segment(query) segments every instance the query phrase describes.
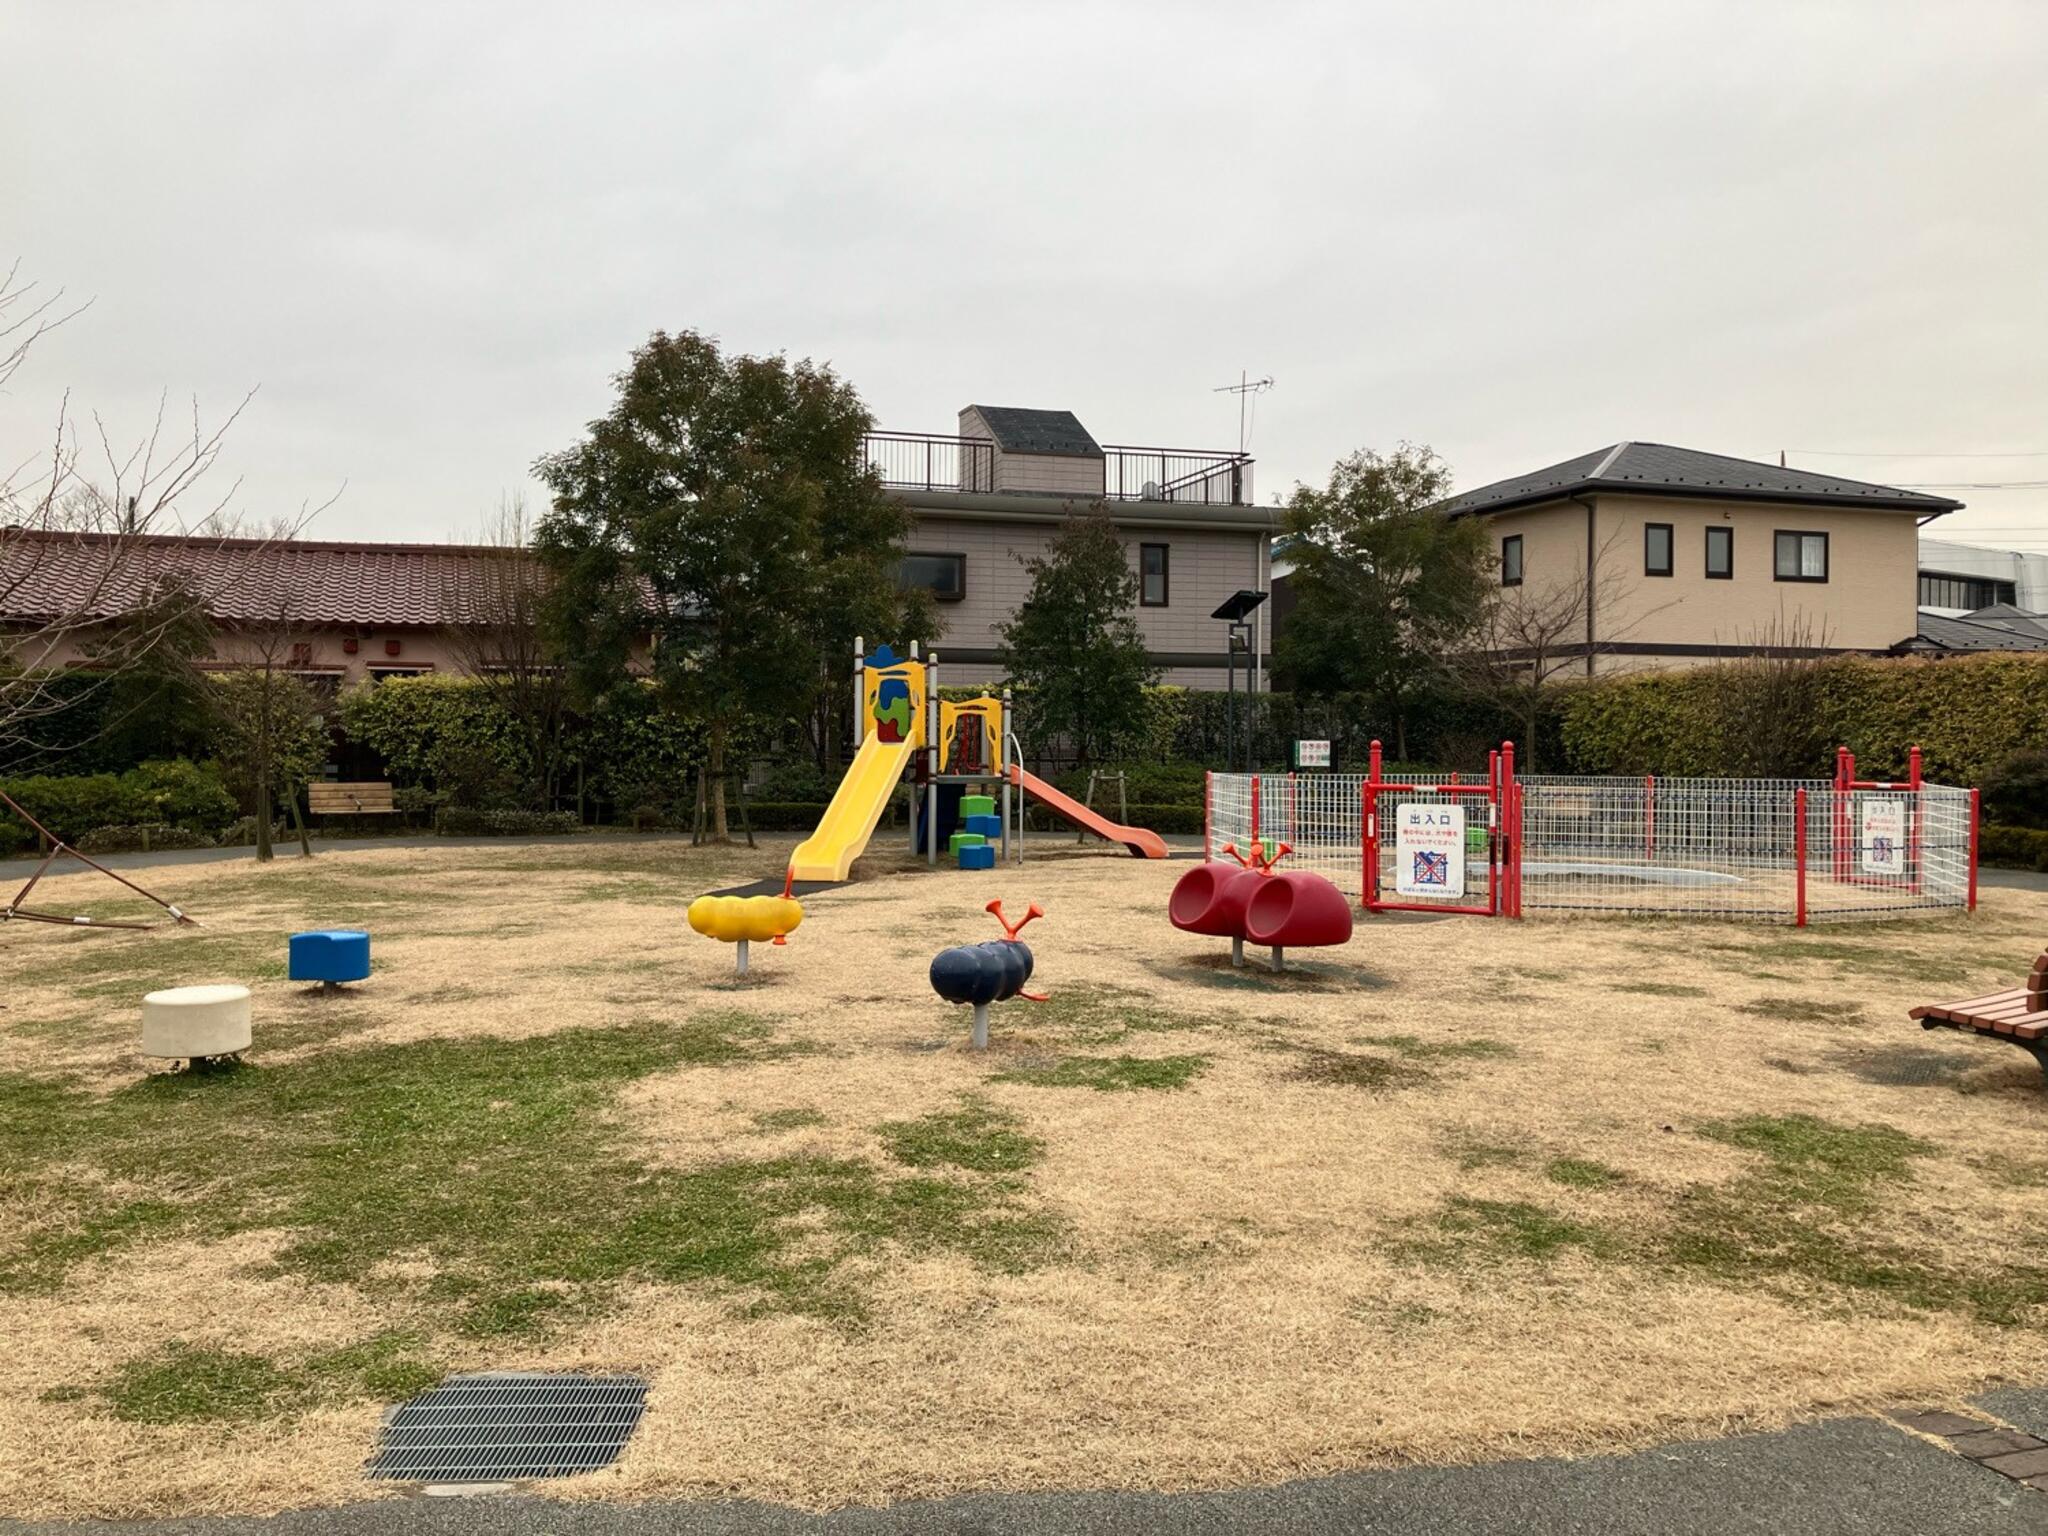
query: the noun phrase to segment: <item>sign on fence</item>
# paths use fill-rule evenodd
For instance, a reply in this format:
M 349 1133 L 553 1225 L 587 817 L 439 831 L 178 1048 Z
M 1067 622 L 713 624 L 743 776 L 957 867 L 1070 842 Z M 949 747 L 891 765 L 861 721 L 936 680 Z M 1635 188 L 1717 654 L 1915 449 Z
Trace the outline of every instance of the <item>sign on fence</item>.
M 1906 874 L 1906 805 L 1903 799 L 1889 796 L 1879 797 L 1866 794 L 1861 798 L 1861 872 L 1872 875 L 1901 876 Z
M 1396 890 L 1400 896 L 1448 899 L 1462 898 L 1465 893 L 1465 810 L 1460 805 L 1437 802 L 1400 803 L 1396 808 Z
M 1295 741 L 1295 768 L 1328 768 L 1331 763 L 1331 744 L 1329 740 L 1303 740 Z

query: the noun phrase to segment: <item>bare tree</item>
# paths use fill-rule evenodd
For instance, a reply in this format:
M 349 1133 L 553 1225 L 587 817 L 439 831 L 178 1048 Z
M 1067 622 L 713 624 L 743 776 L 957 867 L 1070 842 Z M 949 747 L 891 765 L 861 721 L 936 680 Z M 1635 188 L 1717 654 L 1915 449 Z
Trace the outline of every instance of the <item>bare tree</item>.
M 1826 773 L 1831 734 L 1823 709 L 1825 689 L 1822 668 L 1828 650 L 1829 630 L 1801 613 L 1787 614 L 1782 605 L 1774 618 L 1739 637 L 1734 655 L 1709 669 L 1705 682 L 1711 691 L 1720 741 L 1718 756 L 1729 776 L 1763 778 L 1819 778 Z
M 1614 614 L 1615 600 L 1622 588 L 1620 547 L 1631 531 L 1623 527 L 1592 550 L 1590 559 L 1556 575 L 1531 576 L 1518 585 L 1501 587 L 1485 607 L 1465 646 L 1452 658 L 1452 674 L 1467 692 L 1493 705 L 1514 721 L 1524 768 L 1535 767 L 1538 727 L 1546 688 L 1568 677 L 1592 675 L 1600 655 L 1608 653 L 1669 603 Z
M 510 496 L 485 521 L 479 557 L 467 563 L 464 575 L 446 583 L 442 610 L 453 620 L 452 642 L 461 670 L 484 686 L 519 733 L 527 772 L 524 796 L 533 810 L 551 810 L 561 772 L 569 701 L 569 677 L 549 645 L 543 610 L 547 593 L 547 571 L 529 550 L 530 521 L 523 498 Z
M 67 393 L 60 398 L 47 447 L 20 458 L 0 457 L 0 761 L 49 745 L 47 726 L 191 626 L 194 604 L 217 600 L 222 571 L 214 567 L 215 590 L 200 591 L 183 571 L 137 557 L 154 535 L 192 533 L 211 541 L 233 532 L 230 508 L 239 480 L 214 497 L 203 485 L 219 461 L 228 435 L 253 396 L 253 391 L 210 426 L 194 401 L 189 428 L 170 415 L 168 395 L 160 397 L 154 421 L 138 439 L 120 439 L 96 412 L 82 431 Z M 82 312 L 85 305 L 63 308 L 61 292 L 44 297 L 12 267 L 0 281 L 0 386 L 15 377 L 41 339 Z M 83 663 L 85 686 L 60 685 L 59 674 Z M 322 509 L 303 507 L 289 524 L 294 530 Z

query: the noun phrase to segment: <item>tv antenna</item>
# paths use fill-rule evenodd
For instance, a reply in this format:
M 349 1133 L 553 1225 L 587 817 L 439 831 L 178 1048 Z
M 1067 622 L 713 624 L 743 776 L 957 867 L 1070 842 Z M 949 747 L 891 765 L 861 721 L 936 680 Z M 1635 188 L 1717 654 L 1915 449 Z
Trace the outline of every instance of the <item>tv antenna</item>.
M 1241 371 L 1239 384 L 1215 387 L 1212 392 L 1236 394 L 1239 398 L 1240 426 L 1239 453 L 1243 455 L 1248 449 L 1250 429 L 1255 417 L 1255 403 L 1248 412 L 1247 408 L 1256 396 L 1275 386 L 1275 379 L 1269 375 L 1257 380 L 1249 380 L 1248 373 Z

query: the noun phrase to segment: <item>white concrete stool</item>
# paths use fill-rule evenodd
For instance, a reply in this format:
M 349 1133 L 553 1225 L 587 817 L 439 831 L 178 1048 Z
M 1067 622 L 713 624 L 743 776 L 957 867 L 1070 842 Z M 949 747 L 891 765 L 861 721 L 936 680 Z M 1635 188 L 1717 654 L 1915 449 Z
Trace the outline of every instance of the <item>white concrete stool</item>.
M 231 984 L 174 988 L 148 993 L 143 1000 L 142 1052 L 147 1057 L 194 1060 L 234 1055 L 249 1049 L 252 1042 L 251 994 L 248 988 Z

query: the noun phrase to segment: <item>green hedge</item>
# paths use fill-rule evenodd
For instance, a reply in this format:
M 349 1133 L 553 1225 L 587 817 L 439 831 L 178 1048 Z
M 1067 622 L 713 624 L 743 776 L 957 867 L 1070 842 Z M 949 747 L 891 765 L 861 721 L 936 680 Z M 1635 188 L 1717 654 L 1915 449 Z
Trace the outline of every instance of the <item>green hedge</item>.
M 2016 755 L 2048 746 L 2048 657 L 2016 654 L 1961 657 L 1941 660 L 1838 658 L 1817 667 L 1820 735 L 1828 744 L 1807 768 L 1812 777 L 1831 777 L 1833 744 L 1847 745 L 1857 756 L 1860 777 L 1899 780 L 1906 775 L 1908 747 L 1921 745 L 1925 777 L 1944 784 L 1981 784 Z M 1558 690 L 1556 705 L 1568 772 L 1591 774 L 1656 772 L 1674 776 L 1713 776 L 1727 772 L 1715 696 L 1718 668 L 1704 667 L 1580 683 Z
M 2006 826 L 1986 823 L 1979 830 L 1979 861 L 1983 866 L 2027 869 L 2048 872 L 2048 830 Z
M 454 837 L 507 836 L 524 837 L 573 834 L 585 830 L 574 812 L 538 812 L 500 809 L 482 810 L 449 807 L 440 813 L 436 828 L 437 834 Z
M 148 763 L 122 774 L 43 775 L 0 781 L 1 788 L 61 840 L 75 844 L 96 829 L 117 826 L 170 825 L 213 837 L 234 822 L 239 810 L 217 771 L 209 767 L 181 761 Z M 9 816 L 2 824 L 16 829 L 16 846 L 33 844 L 33 834 Z

